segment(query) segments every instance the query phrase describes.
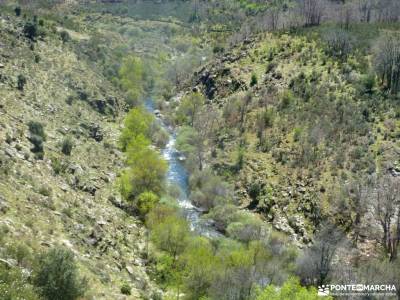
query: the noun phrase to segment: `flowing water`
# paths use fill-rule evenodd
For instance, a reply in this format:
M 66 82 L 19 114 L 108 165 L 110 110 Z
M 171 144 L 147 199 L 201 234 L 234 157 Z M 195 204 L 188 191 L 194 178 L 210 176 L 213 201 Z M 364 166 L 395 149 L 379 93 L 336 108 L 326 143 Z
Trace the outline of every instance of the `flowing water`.
M 162 155 L 168 164 L 168 171 L 166 176 L 167 184 L 171 186 L 175 186 L 179 188 L 180 195 L 177 200 L 180 207 L 183 213 L 190 225 L 192 230 L 202 235 L 209 237 L 217 237 L 222 235 L 214 229 L 211 224 L 201 218 L 202 211 L 194 206 L 189 199 L 189 187 L 188 183 L 189 175 L 183 165 L 182 156 L 176 148 L 175 146 L 176 142 L 176 134 L 173 129 L 167 127 L 161 118 L 157 118 L 161 126 L 169 133 L 169 139 L 167 144 L 162 151 Z M 148 100 L 144 105 L 149 112 L 154 113 L 154 105 L 152 100 Z

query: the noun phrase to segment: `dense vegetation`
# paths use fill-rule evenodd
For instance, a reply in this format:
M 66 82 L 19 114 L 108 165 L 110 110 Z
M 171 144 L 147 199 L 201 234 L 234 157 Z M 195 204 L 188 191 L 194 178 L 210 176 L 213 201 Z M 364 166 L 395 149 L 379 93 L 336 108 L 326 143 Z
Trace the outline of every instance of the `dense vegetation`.
M 400 80 L 399 4 L 393 0 L 321 1 L 317 0 L 257 1 L 246 0 L 194 1 L 114 1 L 70 7 L 71 16 L 66 12 L 38 18 L 34 13 L 54 4 L 31 4 L 30 8 L 8 6 L 9 11 L 21 20 L 19 31 L 33 52 L 45 38 L 56 38 L 64 49 L 73 49 L 79 59 L 100 72 L 107 82 L 105 89 L 116 90 L 123 102 L 108 96 L 100 99 L 88 82 L 84 87 L 75 82 L 74 92 L 64 102 L 71 107 L 89 107 L 110 123 L 119 121 L 119 111 L 123 111 L 124 121 L 119 137 L 113 136 L 102 143 L 116 162 L 113 166 L 118 175 L 107 201 L 124 211 L 126 220 L 137 217 L 146 229 L 146 243 L 138 257 L 159 289 L 139 294 L 145 299 L 216 299 L 220 300 L 269 299 L 318 299 L 316 287 L 333 283 L 400 284 L 398 249 L 400 242 L 400 110 L 399 106 Z M 10 299 L 78 299 L 84 295 L 87 284 L 71 250 L 55 247 L 38 256 L 30 248 L 8 239 L 0 248 L 0 295 Z M 55 145 L 45 121 L 37 117 L 26 122 L 26 138 L 30 142 L 35 164 L 49 161 L 56 176 L 65 175 L 71 167 L 68 163 L 79 151 L 81 135 L 68 130 Z M 177 132 L 176 144 L 189 175 L 189 200 L 202 212 L 202 219 L 214 228 L 217 235 L 209 237 L 194 231 L 178 201 L 180 190 L 165 181 L 168 165 L 160 154 L 169 137 L 161 121 Z M 132 297 L 132 266 L 123 257 L 123 248 L 134 241 L 120 237 L 98 247 L 103 238 L 93 229 L 86 241 L 95 249 L 119 249 L 113 255 L 122 257 L 116 269 L 128 269 L 129 281 L 117 280 L 117 293 Z M 21 73 L 12 84 L 22 98 L 31 87 L 30 78 Z M 78 187 L 94 197 L 97 189 L 82 177 L 73 177 Z M 104 137 L 97 126 L 85 125 L 90 138 L 100 143 Z M 156 117 L 145 109 L 148 98 L 154 99 Z M 52 196 L 51 188 L 44 185 L 37 190 L 46 199 Z M 74 213 L 69 207 L 62 210 L 65 216 L 72 219 Z M 114 283 L 102 273 L 101 283 Z M 32 53 L 36 64 L 40 62 L 39 54 Z M 80 168 L 74 166 L 73 174 L 80 174 Z M 122 201 L 117 200 L 115 194 L 122 195 Z

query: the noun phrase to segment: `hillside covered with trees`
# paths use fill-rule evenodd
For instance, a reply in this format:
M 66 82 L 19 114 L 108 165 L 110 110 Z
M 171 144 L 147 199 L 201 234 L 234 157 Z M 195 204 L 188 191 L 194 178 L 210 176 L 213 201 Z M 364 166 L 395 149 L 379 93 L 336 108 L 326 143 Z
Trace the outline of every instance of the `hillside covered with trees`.
M 98 299 L 163 299 L 218 300 L 321 299 L 321 289 L 331 291 L 323 299 L 400 299 L 400 17 L 400 3 L 396 0 L 233 0 L 212 1 L 192 0 L 144 1 L 110 0 L 88 1 L 9 1 L 0 3 L 0 299 L 53 300 Z M 391 286 L 389 290 L 375 290 L 368 295 L 334 293 L 330 285 L 353 285 Z

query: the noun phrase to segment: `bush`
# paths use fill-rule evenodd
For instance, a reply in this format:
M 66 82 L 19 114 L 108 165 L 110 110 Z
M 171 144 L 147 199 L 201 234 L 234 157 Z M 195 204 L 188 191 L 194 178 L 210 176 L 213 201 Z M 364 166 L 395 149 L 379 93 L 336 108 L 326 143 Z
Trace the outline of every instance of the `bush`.
M 280 95 L 280 101 L 279 108 L 283 110 L 289 108 L 294 101 L 294 97 L 292 92 L 288 90 L 284 92 Z
M 302 299 L 317 300 L 321 298 L 321 297 L 317 295 L 317 290 L 314 288 L 307 289 L 306 287 L 302 287 L 298 279 L 296 278 L 291 278 L 280 288 L 278 288 L 273 285 L 269 285 L 257 296 L 256 300 L 295 299 Z M 334 298 L 327 296 L 322 299 L 330 300 Z
M 36 154 L 36 158 L 40 159 L 43 158 L 44 151 L 43 146 L 43 138 L 39 136 L 35 135 L 32 135 L 29 139 L 29 141 L 33 144 L 33 148 L 31 148 L 31 151 Z
M 31 151 L 36 154 L 35 155 L 37 159 L 42 159 L 43 157 L 44 152 L 43 147 L 43 143 L 46 139 L 43 126 L 41 123 L 34 121 L 30 121 L 28 124 L 29 129 L 30 133 L 29 141 L 33 144 L 33 148 L 31 148 Z
M 19 7 L 16 7 L 14 11 L 15 11 L 16 16 L 19 17 L 21 14 L 21 7 L 17 6 Z
M 229 204 L 227 205 L 220 205 L 213 208 L 205 217 L 211 220 L 213 220 L 214 225 L 218 231 L 223 232 L 225 232 L 228 225 L 236 220 L 238 215 L 238 209 L 235 205 Z
M 17 82 L 17 86 L 18 90 L 23 91 L 24 89 L 24 87 L 27 81 L 25 76 L 23 75 L 18 75 Z
M 137 207 L 141 215 L 146 215 L 149 211 L 153 209 L 159 201 L 159 197 L 155 194 L 151 192 L 144 192 L 138 196 L 137 201 Z
M 244 217 L 240 221 L 231 223 L 227 228 L 228 235 L 232 238 L 239 241 L 247 244 L 251 241 L 259 240 L 264 232 L 263 226 L 263 222 L 255 217 L 250 215 L 243 215 Z
M 368 74 L 361 77 L 361 93 L 372 94 L 376 83 L 374 74 Z
M 69 156 L 71 153 L 74 146 L 73 142 L 71 137 L 68 137 L 64 138 L 61 144 L 61 149 L 64 154 Z
M 224 47 L 219 45 L 217 45 L 213 47 L 213 52 L 214 54 L 223 53 L 224 51 Z
M 31 40 L 34 41 L 38 35 L 38 31 L 37 24 L 34 22 L 27 22 L 24 26 L 23 31 L 24 35 Z
M 128 283 L 124 283 L 121 287 L 121 289 L 120 289 L 122 294 L 127 295 L 131 295 L 131 287 Z
M 70 40 L 70 36 L 68 32 L 64 30 L 65 31 L 61 31 L 60 34 L 61 39 L 63 43 L 65 43 L 69 41 Z
M 56 299 L 59 300 L 74 300 L 83 296 L 87 284 L 85 279 L 79 278 L 78 269 L 71 251 L 63 248 L 55 248 L 50 250 L 39 258 L 39 265 L 37 273 L 34 280 L 35 284 L 39 287 L 40 293 L 45 299 L 52 300 Z
M 254 72 L 251 76 L 250 86 L 253 87 L 253 86 L 257 85 L 258 81 L 258 80 L 257 76 Z
M 28 124 L 29 132 L 30 130 L 31 135 L 35 135 L 40 136 L 45 142 L 45 134 L 43 125 L 39 122 L 35 121 L 30 121 Z

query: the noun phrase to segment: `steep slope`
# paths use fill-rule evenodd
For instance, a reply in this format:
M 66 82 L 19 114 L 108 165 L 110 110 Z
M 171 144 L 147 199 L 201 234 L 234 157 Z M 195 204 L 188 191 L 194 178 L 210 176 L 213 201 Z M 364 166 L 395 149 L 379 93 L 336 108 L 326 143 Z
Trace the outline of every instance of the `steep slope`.
M 0 19 L 0 219 L 1 232 L 0 257 L 11 264 L 17 264 L 28 270 L 32 267 L 30 263 L 19 265 L 10 249 L 18 245 L 24 245 L 27 257 L 57 245 L 62 245 L 74 251 L 83 275 L 88 277 L 90 289 L 86 296 L 98 299 L 137 299 L 142 296 L 152 294 L 155 290 L 146 273 L 142 258 L 145 253 L 145 232 L 141 223 L 118 208 L 118 198 L 115 185 L 116 176 L 122 165 L 122 156 L 116 144 L 119 134 L 119 124 L 124 115 L 121 95 L 93 64 L 86 62 L 82 56 L 78 56 L 68 41 L 63 42 L 58 31 L 50 20 L 45 19 L 39 30 L 45 33 L 34 42 L 25 36 L 23 27 L 27 20 L 3 15 Z M 32 144 L 38 143 L 33 136 L 32 129 L 39 123 L 44 127 L 43 157 Z M 132 296 L 122 296 L 119 289 L 125 281 L 133 287 Z M 88 34 L 69 31 L 71 40 L 85 38 Z M 72 145 L 70 156 L 68 149 Z
M 371 51 L 355 47 L 352 53 L 344 59 L 332 56 L 318 31 L 322 28 L 290 33 L 262 34 L 246 40 L 201 69 L 195 72 L 193 77 L 187 84 L 187 91 L 198 90 L 206 94 L 208 106 L 217 111 L 219 115 L 218 125 L 210 138 L 207 161 L 220 174 L 235 185 L 236 194 L 242 206 L 261 214 L 278 229 L 288 233 L 299 241 L 309 244 L 314 229 L 322 221 L 330 218 L 348 230 L 354 221 L 351 207 L 346 208 L 347 195 L 340 195 L 347 184 L 376 172 L 397 175 L 399 171 L 399 127 L 398 98 L 389 97 L 377 87 L 371 68 Z M 363 36 L 358 38 L 364 43 L 372 42 L 371 37 L 367 41 Z M 364 32 L 360 28 L 355 27 L 354 32 Z M 384 32 L 373 28 L 378 35 Z

